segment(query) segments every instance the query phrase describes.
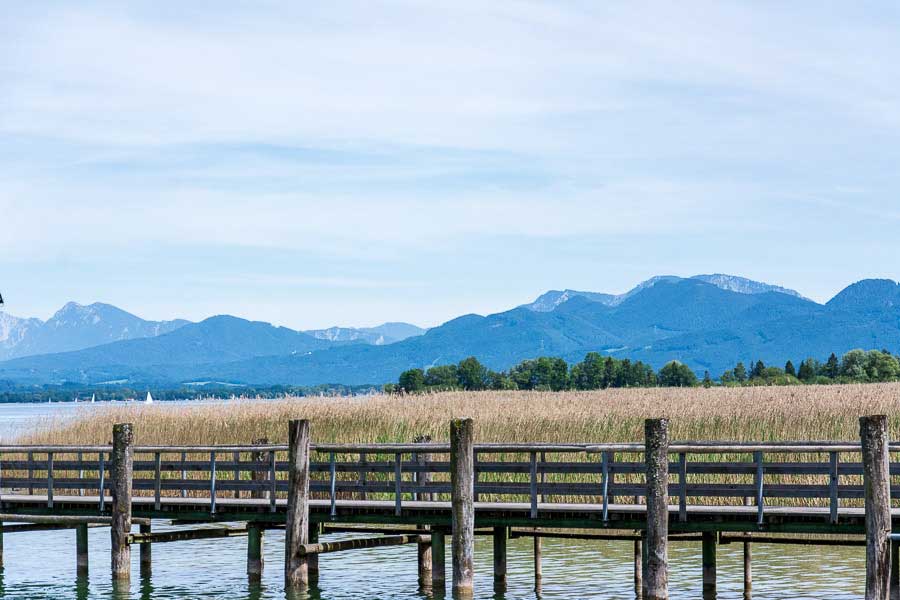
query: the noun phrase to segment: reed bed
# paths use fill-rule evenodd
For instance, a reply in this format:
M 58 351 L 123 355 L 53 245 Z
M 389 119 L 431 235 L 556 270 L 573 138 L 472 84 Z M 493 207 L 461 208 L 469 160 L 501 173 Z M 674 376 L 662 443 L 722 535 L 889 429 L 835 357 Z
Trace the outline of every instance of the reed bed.
M 311 421 L 314 443 L 373 443 L 410 442 L 420 435 L 430 435 L 434 441 L 447 441 L 449 419 L 466 416 L 474 418 L 478 442 L 587 443 L 642 441 L 644 418 L 668 416 L 673 440 L 787 441 L 804 440 L 835 440 L 854 441 L 858 439 L 858 417 L 865 414 L 889 414 L 891 439 L 900 439 L 900 383 L 822 386 L 664 389 L 618 389 L 584 392 L 447 392 L 423 395 L 352 398 L 291 398 L 269 401 L 241 401 L 174 407 L 163 404 L 87 406 L 77 419 L 48 419 L 33 424 L 31 431 L 17 438 L 16 443 L 91 444 L 108 443 L 114 422 L 134 422 L 137 445 L 239 444 L 265 437 L 272 443 L 286 443 L 288 419 L 305 418 Z
M 585 392 L 448 392 L 421 395 L 350 398 L 290 398 L 274 401 L 237 401 L 172 407 L 163 403 L 88 407 L 74 419 L 40 421 L 14 442 L 32 444 L 103 444 L 109 441 L 114 422 L 134 422 L 137 445 L 195 445 L 248 444 L 263 437 L 276 444 L 286 443 L 288 419 L 310 419 L 314 443 L 405 443 L 427 435 L 435 441 L 447 441 L 450 419 L 466 416 L 475 420 L 477 442 L 536 443 L 642 442 L 645 418 L 668 416 L 673 441 L 858 441 L 858 417 L 865 414 L 888 414 L 892 439 L 900 438 L 900 383 L 861 385 L 687 389 L 620 389 Z M 828 476 L 766 476 L 766 483 L 826 484 Z M 545 481 L 596 482 L 594 475 L 548 474 Z M 512 474 L 483 474 L 481 481 L 527 482 L 527 476 Z M 599 460 L 583 454 L 556 454 L 547 458 L 551 461 Z M 780 455 L 778 461 L 829 460 L 825 455 Z M 735 454 L 703 457 L 711 461 L 751 461 L 751 456 Z M 782 505 L 824 505 L 821 500 L 783 499 Z M 741 503 L 734 498 L 690 499 L 704 504 Z M 489 460 L 528 461 L 527 454 L 489 457 Z M 752 484 L 752 477 L 738 475 L 727 478 L 730 483 Z M 640 483 L 642 476 L 622 474 L 618 482 Z M 640 461 L 639 455 L 619 453 L 615 460 Z M 371 481 L 389 481 L 392 476 L 378 473 Z M 354 473 L 339 473 L 339 480 L 354 480 Z M 709 476 L 707 481 L 725 483 L 725 476 Z M 393 456 L 372 456 L 371 460 L 389 462 Z M 862 483 L 854 477 L 842 477 L 844 483 Z M 842 506 L 858 505 L 857 501 L 847 500 Z M 379 499 L 383 494 L 370 494 L 369 499 Z M 599 496 L 580 500 L 598 502 Z M 484 494 L 482 500 L 500 500 Z

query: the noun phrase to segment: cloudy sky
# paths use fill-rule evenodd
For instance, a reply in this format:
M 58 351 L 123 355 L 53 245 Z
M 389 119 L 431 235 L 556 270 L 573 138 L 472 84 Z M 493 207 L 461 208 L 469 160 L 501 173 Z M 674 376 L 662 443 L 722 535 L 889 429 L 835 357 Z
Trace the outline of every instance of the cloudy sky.
M 147 318 L 191 318 L 228 313 L 295 327 L 374 324 L 395 319 L 431 326 L 462 313 L 502 311 L 554 287 L 619 292 L 652 275 L 727 272 L 788 286 L 823 301 L 850 282 L 870 276 L 900 279 L 900 8 L 893 2 L 543 2 L 509 1 L 163 2 L 10 3 L 0 18 L 0 289 L 13 315 L 47 317 L 67 300 L 110 302 Z

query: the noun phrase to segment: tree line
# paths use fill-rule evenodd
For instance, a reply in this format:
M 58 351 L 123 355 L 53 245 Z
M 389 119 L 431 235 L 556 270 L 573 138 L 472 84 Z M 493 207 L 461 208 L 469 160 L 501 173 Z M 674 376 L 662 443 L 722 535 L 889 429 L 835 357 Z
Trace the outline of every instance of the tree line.
M 590 390 L 631 387 L 691 387 L 857 383 L 895 381 L 900 379 L 900 360 L 887 350 L 852 350 L 839 359 L 833 352 L 825 363 L 812 358 L 801 361 L 798 368 L 789 359 L 784 367 L 768 366 L 760 360 L 751 363 L 749 370 L 742 361 L 715 380 L 707 370 L 701 380 L 686 364 L 672 360 L 657 371 L 643 362 L 604 356 L 596 352 L 589 352 L 582 361 L 571 365 L 559 357 L 541 357 L 523 361 L 506 371 L 495 371 L 487 368 L 475 357 L 469 357 L 456 364 L 435 365 L 427 369 L 416 368 L 403 371 L 397 382 L 384 385 L 385 393 L 418 393 L 431 391 L 526 390 L 556 391 L 569 390 Z

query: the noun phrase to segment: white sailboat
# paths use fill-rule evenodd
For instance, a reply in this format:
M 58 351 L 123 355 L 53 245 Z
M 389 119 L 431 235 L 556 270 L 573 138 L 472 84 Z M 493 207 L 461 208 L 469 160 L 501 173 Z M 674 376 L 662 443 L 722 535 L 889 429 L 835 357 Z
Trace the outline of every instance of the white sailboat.
M 95 394 L 92 394 L 92 396 L 90 402 L 93 403 L 95 402 Z
M 150 391 L 148 391 L 145 402 L 146 404 L 150 404 L 153 403 L 153 399 L 151 394 Z

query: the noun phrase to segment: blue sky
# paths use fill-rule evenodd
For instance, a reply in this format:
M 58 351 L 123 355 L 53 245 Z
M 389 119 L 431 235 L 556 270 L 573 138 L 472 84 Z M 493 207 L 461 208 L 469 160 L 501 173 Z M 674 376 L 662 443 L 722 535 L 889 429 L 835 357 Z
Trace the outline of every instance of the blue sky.
M 430 326 L 463 313 L 502 311 L 555 287 L 619 293 L 652 275 L 727 272 L 784 285 L 822 302 L 853 281 L 867 277 L 900 278 L 900 11 L 895 3 L 767 2 L 426 2 L 247 2 L 13 3 L 0 18 L 0 288 L 13 315 L 47 317 L 67 300 L 109 302 L 148 318 L 201 318 L 223 312 L 300 328 L 404 320 Z

